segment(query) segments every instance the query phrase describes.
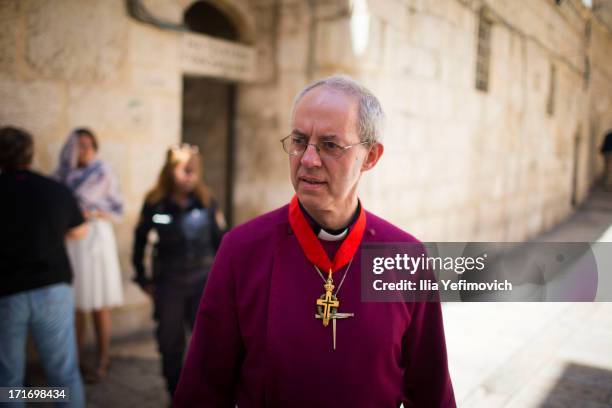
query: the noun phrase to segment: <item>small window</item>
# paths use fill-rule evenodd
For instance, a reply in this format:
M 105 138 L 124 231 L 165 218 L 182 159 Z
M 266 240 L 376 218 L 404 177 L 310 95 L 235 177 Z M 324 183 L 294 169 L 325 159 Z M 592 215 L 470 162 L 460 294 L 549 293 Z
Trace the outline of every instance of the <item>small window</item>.
M 584 59 L 583 86 L 585 90 L 589 88 L 590 83 L 591 69 L 591 64 L 590 59 L 587 52 L 585 54 Z M 589 20 L 585 26 L 585 47 L 588 49 L 591 43 L 592 29 L 591 21 Z
M 489 74 L 490 66 L 492 22 L 485 14 L 485 9 L 483 8 L 480 13 L 479 18 L 477 44 L 476 69 L 476 81 L 475 83 L 476 89 L 487 92 L 489 88 Z
M 551 63 L 550 65 L 549 86 L 548 97 L 546 107 L 546 111 L 549 116 L 554 115 L 555 107 L 556 81 L 557 83 L 556 76 L 556 69 L 555 65 Z
M 585 55 L 584 60 L 584 75 L 583 73 L 584 88 L 585 90 L 589 88 L 590 81 L 591 67 L 590 61 L 589 57 Z

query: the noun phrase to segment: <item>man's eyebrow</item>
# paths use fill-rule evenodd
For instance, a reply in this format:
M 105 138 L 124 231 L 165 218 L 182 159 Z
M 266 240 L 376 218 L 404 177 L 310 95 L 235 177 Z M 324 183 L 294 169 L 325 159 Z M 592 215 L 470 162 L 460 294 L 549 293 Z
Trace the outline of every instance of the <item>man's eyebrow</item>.
M 304 133 L 297 129 L 293 129 L 292 132 L 292 134 L 302 137 L 303 137 L 307 138 L 308 136 Z
M 324 134 L 319 137 L 319 139 L 330 140 L 334 140 L 338 139 L 338 136 L 334 134 Z M 297 129 L 293 129 L 291 134 L 301 137 L 308 138 L 308 135 L 301 131 Z

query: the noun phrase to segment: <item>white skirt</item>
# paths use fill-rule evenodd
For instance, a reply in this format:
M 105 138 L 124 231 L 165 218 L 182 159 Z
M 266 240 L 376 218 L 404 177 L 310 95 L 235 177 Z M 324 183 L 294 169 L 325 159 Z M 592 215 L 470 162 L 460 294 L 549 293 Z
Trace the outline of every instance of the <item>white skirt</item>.
M 73 284 L 76 308 L 80 311 L 89 311 L 123 304 L 123 296 L 122 281 L 115 237 L 112 225 L 108 220 L 94 219 L 88 222 L 89 226 L 88 234 L 84 239 L 67 241 L 66 245 L 74 276 Z

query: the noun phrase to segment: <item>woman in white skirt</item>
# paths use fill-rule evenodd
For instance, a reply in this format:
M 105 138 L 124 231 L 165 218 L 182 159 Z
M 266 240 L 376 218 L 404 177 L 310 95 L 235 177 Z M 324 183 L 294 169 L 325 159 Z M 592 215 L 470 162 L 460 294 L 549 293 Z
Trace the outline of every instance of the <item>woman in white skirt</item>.
M 89 223 L 89 233 L 85 239 L 78 241 L 68 241 L 67 248 L 74 275 L 74 285 L 76 309 L 76 331 L 80 352 L 83 345 L 86 313 L 92 312 L 97 339 L 98 353 L 98 364 L 93 380 L 100 380 L 105 377 L 109 365 L 110 308 L 123 303 L 122 281 L 116 243 L 112 224 L 121 218 L 123 211 L 122 199 L 117 179 L 108 165 L 97 157 L 98 144 L 95 135 L 88 129 L 81 128 L 73 131 L 61 151 L 59 166 L 55 173 L 56 178 L 67 185 L 76 196 Z

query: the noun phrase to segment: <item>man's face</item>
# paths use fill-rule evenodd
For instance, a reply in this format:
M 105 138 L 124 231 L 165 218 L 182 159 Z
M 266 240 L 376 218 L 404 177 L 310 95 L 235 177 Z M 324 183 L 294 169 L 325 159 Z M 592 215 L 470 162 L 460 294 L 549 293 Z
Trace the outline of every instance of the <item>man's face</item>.
M 305 207 L 320 210 L 333 210 L 351 202 L 355 194 L 364 161 L 368 153 L 367 145 L 359 145 L 346 150 L 340 158 L 321 157 L 313 146 L 309 146 L 302 155 L 290 156 L 291 179 L 298 198 Z M 320 86 L 306 93 L 296 106 L 292 123 L 292 134 L 305 137 L 311 145 L 321 141 L 332 141 L 342 146 L 352 145 L 360 142 L 357 130 L 358 116 L 358 102 L 355 98 L 332 89 Z

